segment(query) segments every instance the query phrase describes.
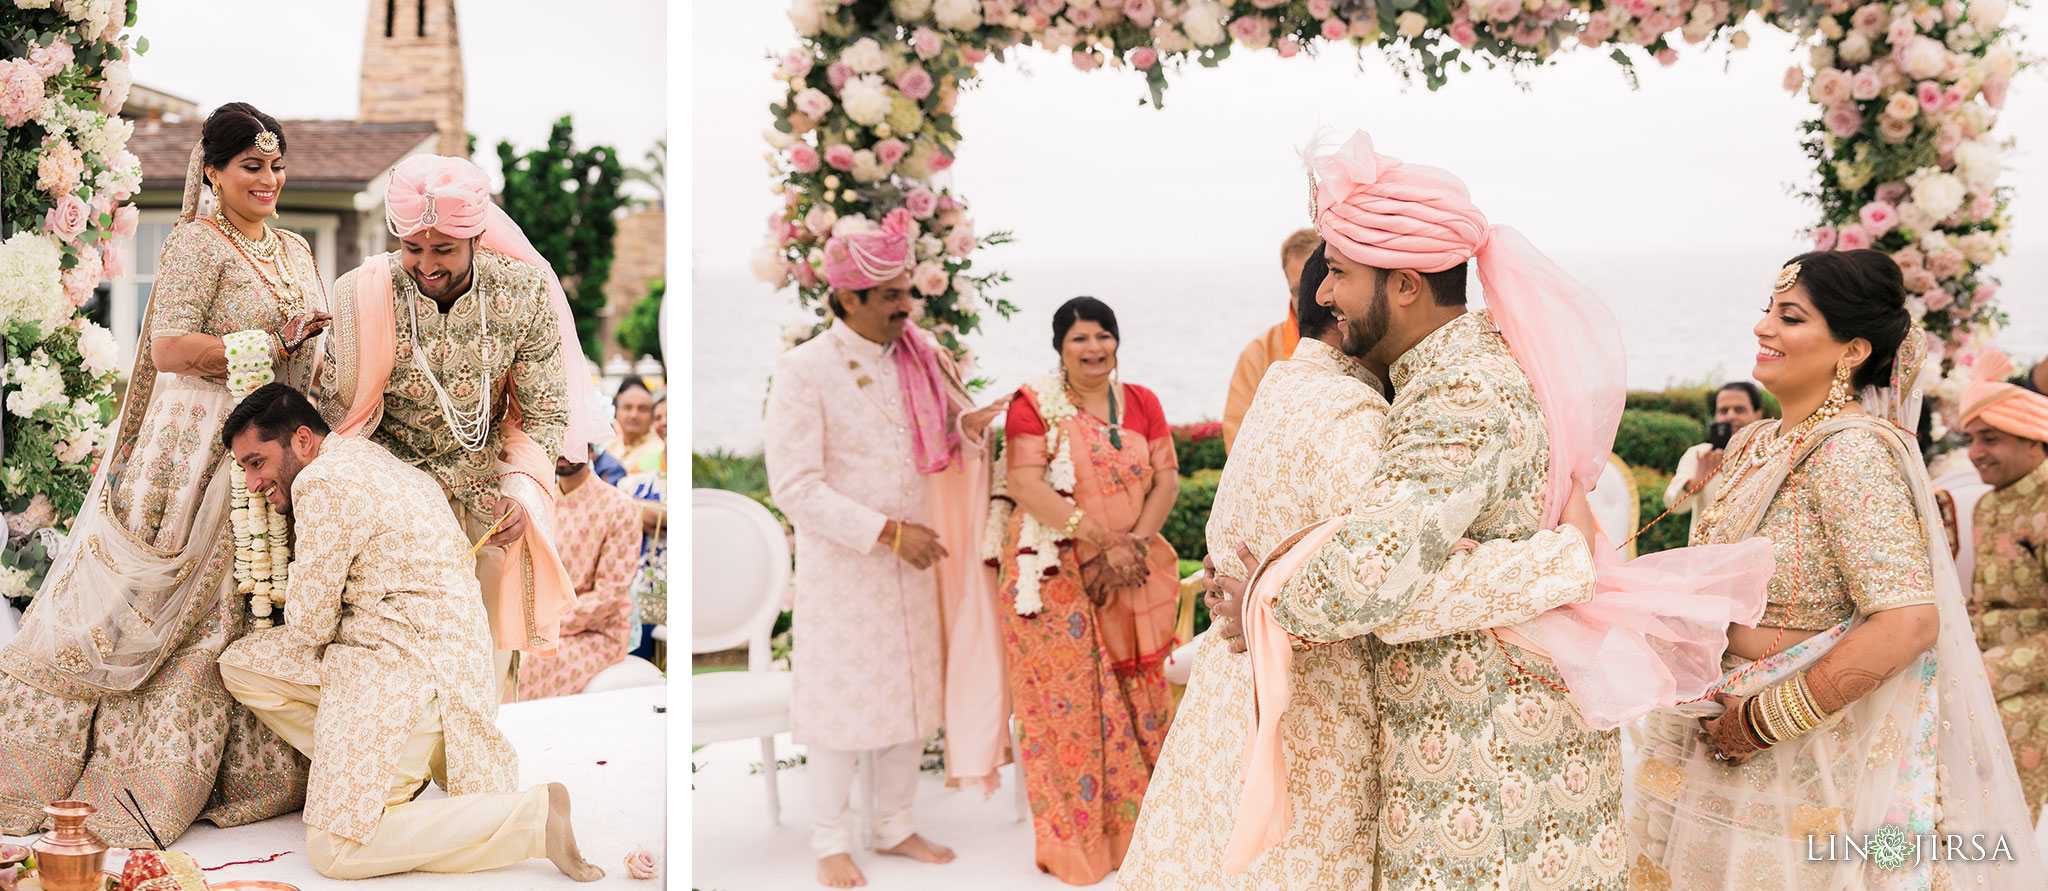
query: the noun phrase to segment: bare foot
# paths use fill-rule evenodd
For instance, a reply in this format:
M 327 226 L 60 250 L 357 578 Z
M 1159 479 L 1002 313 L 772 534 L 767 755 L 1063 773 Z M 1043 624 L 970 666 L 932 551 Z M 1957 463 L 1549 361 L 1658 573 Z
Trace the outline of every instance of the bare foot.
M 866 885 L 864 876 L 847 853 L 839 853 L 822 858 L 818 861 L 817 876 L 820 884 L 828 887 L 841 888 L 860 887 Z
M 915 833 L 896 846 L 877 851 L 884 854 L 909 857 L 922 862 L 940 864 L 951 862 L 955 857 L 954 852 L 950 849 L 927 840 Z
M 547 857 L 562 873 L 579 882 L 591 882 L 602 878 L 605 874 L 603 870 L 583 858 L 574 839 L 570 817 L 570 800 L 566 787 L 559 783 L 547 783 L 549 803 L 545 828 Z

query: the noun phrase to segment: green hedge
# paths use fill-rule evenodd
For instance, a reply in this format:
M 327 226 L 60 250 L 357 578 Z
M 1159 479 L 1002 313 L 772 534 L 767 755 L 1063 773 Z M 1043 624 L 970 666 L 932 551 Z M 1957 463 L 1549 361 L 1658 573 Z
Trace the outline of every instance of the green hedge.
M 1651 467 L 1631 466 L 1629 472 L 1637 489 L 1639 513 L 1638 523 L 1648 523 L 1665 512 L 1663 496 L 1672 475 Z M 1655 523 L 1636 540 L 1637 554 L 1642 555 L 1686 545 L 1692 514 L 1672 514 Z
M 1203 470 L 1181 477 L 1179 495 L 1161 531 L 1181 559 L 1198 563 L 1207 555 L 1205 534 L 1206 526 L 1221 474 L 1221 470 Z
M 1226 458 L 1220 422 L 1206 421 L 1171 428 L 1180 472 L 1185 475 L 1204 470 L 1219 470 L 1223 468 Z
M 1706 398 L 1710 390 L 1717 390 L 1719 386 L 1694 385 L 1659 391 L 1631 391 L 1626 395 L 1626 409 L 1676 414 L 1691 418 L 1705 425 L 1712 419 Z M 1761 392 L 1764 417 L 1776 417 L 1780 415 L 1780 407 L 1776 399 L 1767 392 Z
M 1704 439 L 1704 425 L 1694 418 L 1660 411 L 1626 410 L 1621 417 L 1614 450 L 1624 463 L 1632 466 L 1653 468 L 1666 472 L 1674 471 L 1685 451 Z

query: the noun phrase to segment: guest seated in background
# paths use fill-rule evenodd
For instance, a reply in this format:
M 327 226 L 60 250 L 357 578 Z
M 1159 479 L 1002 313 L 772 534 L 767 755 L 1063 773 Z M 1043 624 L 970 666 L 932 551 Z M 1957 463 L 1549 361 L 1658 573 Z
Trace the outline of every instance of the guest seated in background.
M 1697 522 L 1696 509 L 1712 504 L 1719 484 L 1714 477 L 1720 468 L 1728 436 L 1763 417 L 1761 394 L 1754 384 L 1744 381 L 1726 383 L 1709 396 L 1709 406 L 1713 425 L 1728 424 L 1720 436 L 1711 426 L 1708 441 L 1697 444 L 1684 453 L 1665 493 L 1664 502 L 1675 514 L 1693 514 Z
M 588 463 L 572 463 L 564 456 L 556 461 L 556 476 L 563 495 L 556 502 L 559 553 L 576 591 L 577 605 L 562 618 L 560 649 L 554 657 L 522 659 L 516 691 L 508 691 L 505 702 L 579 694 L 595 675 L 625 659 L 631 644 L 633 602 L 630 594 L 641 546 L 640 505 L 629 495 L 596 478 Z
M 643 472 L 656 467 L 665 448 L 663 440 L 652 432 L 654 399 L 647 385 L 639 377 L 628 377 L 623 380 L 614 396 L 615 423 L 619 436 L 605 447 L 625 466 L 627 473 Z

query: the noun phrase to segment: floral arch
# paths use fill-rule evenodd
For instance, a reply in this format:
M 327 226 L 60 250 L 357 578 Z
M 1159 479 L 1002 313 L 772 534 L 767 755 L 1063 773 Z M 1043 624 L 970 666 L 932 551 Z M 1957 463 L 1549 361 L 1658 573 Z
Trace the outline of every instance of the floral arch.
M 1944 344 L 1943 402 L 1953 403 L 1978 352 L 1989 347 L 2004 319 L 1986 266 L 2008 249 L 2005 191 L 1996 185 L 2004 148 L 1988 135 L 2019 62 L 2005 20 L 2006 0 L 1357 0 L 796 0 L 789 14 L 803 42 L 782 56 L 775 76 L 788 85 L 767 133 L 773 189 L 784 201 L 753 264 L 757 275 L 779 287 L 796 286 L 799 303 L 823 319 L 826 289 L 818 273 L 824 239 L 904 207 L 920 225 L 913 281 L 935 333 L 952 348 L 992 310 L 1006 318 L 1015 307 L 987 293 L 1006 276 L 973 271 L 973 249 L 1007 240 L 1007 233 L 978 237 L 963 200 L 934 179 L 951 165 L 961 137 L 951 112 L 981 61 L 1020 44 L 1068 52 L 1077 68 L 1130 66 L 1145 73 L 1152 105 L 1161 106 L 1168 72 L 1192 63 L 1212 68 L 1235 51 L 1274 52 L 1284 58 L 1344 44 L 1376 47 L 1432 90 L 1474 65 L 1533 66 L 1571 49 L 1608 49 L 1625 68 L 1642 56 L 1673 65 L 1673 42 L 1747 44 L 1750 16 L 1794 34 L 1811 47 L 1810 60 L 1786 71 L 1785 87 L 1816 103 L 1802 143 L 1817 167 L 1818 185 L 1807 195 L 1822 211 L 1811 231 L 1818 249 L 1875 247 L 1890 253 L 1904 270 L 1915 320 Z

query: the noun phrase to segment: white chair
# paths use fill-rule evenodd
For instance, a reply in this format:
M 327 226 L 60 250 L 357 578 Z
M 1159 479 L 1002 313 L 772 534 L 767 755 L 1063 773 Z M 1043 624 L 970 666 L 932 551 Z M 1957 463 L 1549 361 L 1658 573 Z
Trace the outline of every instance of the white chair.
M 620 662 L 601 670 L 587 682 L 581 693 L 595 693 L 640 687 L 665 685 L 666 678 L 662 671 L 647 660 L 629 655 Z
M 770 667 L 770 634 L 788 589 L 791 573 L 790 548 L 781 525 L 768 510 L 746 496 L 723 490 L 694 489 L 693 500 L 692 654 L 724 651 L 746 643 L 749 667 L 743 672 L 713 672 L 693 675 L 692 738 L 694 745 L 758 737 L 772 825 L 780 822 L 774 735 L 788 730 L 792 689 L 791 674 Z

